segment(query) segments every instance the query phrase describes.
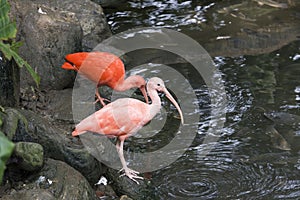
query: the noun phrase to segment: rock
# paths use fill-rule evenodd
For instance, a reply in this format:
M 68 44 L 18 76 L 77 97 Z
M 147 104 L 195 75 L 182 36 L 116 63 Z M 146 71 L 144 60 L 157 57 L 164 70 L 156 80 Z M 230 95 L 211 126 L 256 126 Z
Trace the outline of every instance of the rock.
M 91 183 L 95 183 L 98 179 L 102 173 L 102 168 L 100 163 L 91 155 L 87 151 L 82 145 L 75 145 L 72 140 L 66 137 L 66 133 L 62 130 L 50 125 L 47 120 L 42 118 L 38 116 L 34 113 L 30 111 L 22 110 L 22 114 L 27 118 L 28 122 L 28 133 L 31 137 L 36 138 L 39 143 L 43 146 L 47 155 L 52 158 L 64 161 L 82 173 Z
M 39 3 L 41 5 L 46 5 L 50 7 L 74 13 L 75 17 L 79 22 L 81 28 L 83 32 L 82 45 L 82 51 L 90 51 L 97 45 L 105 39 L 111 36 L 111 32 L 109 27 L 107 23 L 105 15 L 101 6 L 89 0 L 71 0 L 61 1 L 57 0 L 53 1 L 48 1 L 46 2 L 42 0 L 34 1 Z
M 50 191 L 48 191 L 40 189 L 34 189 L 30 190 L 23 190 L 15 192 L 9 195 L 6 195 L 1 198 L 3 200 L 18 200 L 20 199 L 25 200 L 39 199 L 48 200 L 56 200 L 56 198 L 52 195 Z
M 15 147 L 14 154 L 14 156 L 17 156 L 21 160 L 18 164 L 19 167 L 27 171 L 34 171 L 40 169 L 43 165 L 43 148 L 40 144 L 28 142 L 18 142 Z
M 264 116 L 272 121 L 276 124 L 281 124 L 293 126 L 298 127 L 300 124 L 300 116 L 284 112 L 277 112 L 273 111 L 271 112 L 266 112 L 265 111 Z
M 40 187 L 45 189 L 48 187 L 54 187 L 50 190 L 54 191 L 54 196 L 59 199 L 95 199 L 95 194 L 93 190 L 85 178 L 78 172 L 74 169 L 63 162 L 50 159 L 48 159 L 45 164 L 44 168 L 38 175 L 38 177 L 44 176 L 47 180 L 48 184 L 43 185 L 43 183 L 39 184 Z
M 31 175 L 28 179 L 29 183 L 24 183 L 20 186 L 14 186 L 19 190 L 13 191 L 13 190 L 8 194 L 3 196 L 2 199 L 7 200 L 16 200 L 23 199 L 21 200 L 42 199 L 50 200 L 55 199 L 77 199 L 90 200 L 97 199 L 94 191 L 85 178 L 77 171 L 63 162 L 51 159 L 47 159 L 44 166 L 40 172 L 36 174 Z
M 145 197 L 145 191 L 147 191 L 148 185 L 146 180 L 138 180 L 139 184 L 137 184 L 133 181 L 128 178 L 129 177 L 124 176 L 120 176 L 120 173 L 116 170 L 109 168 L 106 175 L 108 179 L 111 183 L 112 188 L 116 191 L 117 195 L 121 196 L 125 194 L 129 196 L 130 198 L 135 199 L 144 199 Z M 141 174 L 140 174 L 141 176 L 143 175 Z
M 105 8 L 106 7 L 113 7 L 117 8 L 118 6 L 122 6 L 121 5 L 126 3 L 126 0 L 90 0 L 100 5 Z
M 96 183 L 99 178 L 103 172 L 101 164 L 90 154 L 88 152 L 82 145 L 78 145 L 72 142 L 72 140 L 68 137 L 64 131 L 55 127 L 50 124 L 47 119 L 41 117 L 35 113 L 31 111 L 25 110 L 18 110 L 10 108 L 5 111 L 9 114 L 8 120 L 4 117 L 3 123 L 3 127 L 7 128 L 3 132 L 6 133 L 6 130 L 10 130 L 10 139 L 15 142 L 33 142 L 38 143 L 43 146 L 44 152 L 45 157 L 49 157 L 55 159 L 67 162 L 71 166 L 79 171 L 92 183 Z
M 70 88 L 62 90 L 50 90 L 48 94 L 50 99 L 49 106 L 51 109 L 47 110 L 48 114 L 52 116 L 53 119 L 58 120 L 64 122 L 69 122 L 69 123 L 73 121 L 72 106 L 72 89 Z M 64 99 L 64 101 L 61 100 Z
M 100 184 L 102 185 L 98 185 L 95 192 L 96 192 L 97 197 L 109 200 L 110 199 L 116 199 L 118 197 L 115 192 L 110 185 L 106 185 Z
M 268 125 L 266 129 L 266 134 L 270 136 L 273 147 L 281 150 L 285 150 L 287 151 L 291 150 L 291 146 L 290 145 L 282 135 L 275 129 L 273 125 Z
M 130 198 L 126 195 L 122 195 L 120 198 L 120 200 L 133 200 Z
M 20 84 L 20 72 L 19 68 L 13 60 L 9 60 L 5 57 L 1 51 L 0 52 L 0 59 L 1 57 L 0 66 L 0 96 L 3 98 L 0 98 L 0 105 L 3 106 L 9 106 L 13 107 L 14 106 L 18 106 L 19 102 Z
M 275 51 L 292 42 L 298 40 L 299 28 L 299 23 L 289 19 L 284 16 L 289 12 L 286 10 L 279 10 L 271 7 L 259 6 L 258 7 L 256 1 L 242 1 L 237 4 L 231 4 L 227 7 L 226 3 L 220 5 L 221 10 L 216 10 L 217 13 L 213 12 L 219 17 L 232 23 L 237 31 L 233 31 L 229 34 L 220 29 L 220 30 L 212 32 L 215 26 L 211 25 L 206 27 L 200 32 L 202 33 L 196 32 L 188 35 L 194 37 L 209 53 L 213 57 L 217 56 L 236 57 L 243 55 L 251 55 L 266 54 Z M 210 35 L 210 39 L 202 37 Z M 268 1 L 276 4 L 278 3 L 275 1 Z M 230 36 L 222 38 L 221 35 Z M 282 22 L 279 25 L 278 21 Z
M 109 37 L 111 33 L 106 22 L 101 6 L 94 3 L 88 0 L 63 1 L 53 0 L 55 1 L 27 0 L 21 1 L 11 0 L 11 16 L 16 17 L 18 33 L 17 38 L 25 43 L 20 47 L 19 52 L 22 57 L 26 60 L 41 77 L 40 89 L 62 89 L 68 87 L 73 84 L 75 73 L 60 68 L 63 62 L 66 54 L 81 51 L 90 51 L 105 38 Z M 34 85 L 33 79 L 25 69 L 21 69 L 21 83 L 22 87 L 26 87 Z
M 47 89 L 51 88 L 60 89 L 72 84 L 75 75 L 59 68 L 64 60 L 64 57 L 67 53 L 75 51 L 81 48 L 82 33 L 79 22 L 74 16 L 74 13 L 62 10 L 56 10 L 46 5 L 42 7 L 42 11 L 48 14 L 42 14 L 37 10 L 41 7 L 37 1 L 11 1 L 13 15 L 17 16 L 18 39 L 25 43 L 21 46 L 18 53 L 26 60 L 41 77 L 40 89 Z M 23 88 L 29 85 L 34 85 L 33 80 L 25 68 L 21 68 L 21 84 Z
M 10 108 L 6 108 L 4 113 L 6 113 L 1 117 L 5 120 L 3 120 L 2 131 L 5 133 L 9 140 L 13 140 L 13 138 L 18 130 L 19 122 L 25 124 L 21 127 L 27 127 L 27 121 L 25 117 L 19 112 L 15 109 Z M 24 138 L 27 136 L 23 135 L 25 136 L 19 136 L 22 137 L 20 141 L 27 141 L 31 142 L 32 141 L 31 138 Z M 15 142 L 17 142 L 16 140 Z

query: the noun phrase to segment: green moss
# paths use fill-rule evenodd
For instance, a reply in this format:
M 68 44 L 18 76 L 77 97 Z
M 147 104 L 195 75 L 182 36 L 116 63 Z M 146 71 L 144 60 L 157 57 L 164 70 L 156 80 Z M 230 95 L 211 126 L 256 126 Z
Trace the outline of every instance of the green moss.
M 44 153 L 43 148 L 40 144 L 29 142 L 17 142 L 15 148 L 15 155 L 21 158 L 22 160 L 20 164 L 23 169 L 29 171 L 33 171 L 39 169 L 43 164 L 43 159 Z
M 28 122 L 26 118 L 17 110 L 12 108 L 9 108 L 4 111 L 6 112 L 1 114 L 1 111 L 0 113 L 0 118 L 2 115 L 3 122 L 3 126 L 2 130 L 10 140 L 12 140 L 17 130 L 19 122 L 20 121 L 24 123 L 26 130 L 28 126 Z

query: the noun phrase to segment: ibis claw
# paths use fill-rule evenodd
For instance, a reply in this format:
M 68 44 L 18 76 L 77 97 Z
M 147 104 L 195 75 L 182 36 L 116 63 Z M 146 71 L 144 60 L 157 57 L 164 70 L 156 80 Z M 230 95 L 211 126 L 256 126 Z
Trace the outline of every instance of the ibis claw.
M 136 179 L 140 179 L 142 180 L 145 178 L 138 176 L 139 172 L 131 169 L 129 168 L 123 168 L 118 172 L 124 171 L 124 173 L 120 175 L 120 177 L 126 175 L 129 179 L 133 180 L 136 184 L 140 184 L 139 183 Z
M 93 103 L 96 104 L 98 102 L 100 102 L 102 105 L 103 106 L 107 105 L 103 102 L 105 101 L 110 103 L 111 101 L 107 99 L 100 97 L 98 97 L 96 101 Z
M 101 97 L 97 88 L 95 94 L 97 98 L 97 99 L 94 103 L 95 105 L 98 101 L 102 104 L 103 108 L 106 104 L 105 105 L 104 101 L 111 102 L 109 100 Z

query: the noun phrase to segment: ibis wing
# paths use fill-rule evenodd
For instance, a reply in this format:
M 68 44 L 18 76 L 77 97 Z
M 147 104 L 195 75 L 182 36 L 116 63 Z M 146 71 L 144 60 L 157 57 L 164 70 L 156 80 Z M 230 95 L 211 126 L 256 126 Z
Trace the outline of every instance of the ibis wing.
M 112 54 L 105 52 L 90 52 L 82 64 L 79 71 L 91 80 L 98 84 L 98 86 L 103 85 L 107 85 L 113 88 L 121 78 L 124 78 L 125 72 L 124 65 L 120 58 Z
M 118 136 L 128 134 L 132 134 L 136 132 L 144 126 L 149 120 L 147 116 L 147 107 L 148 105 L 138 100 L 133 99 L 129 98 L 123 98 L 116 101 L 106 106 L 100 110 L 95 113 L 99 129 L 97 132 L 107 135 L 111 135 Z

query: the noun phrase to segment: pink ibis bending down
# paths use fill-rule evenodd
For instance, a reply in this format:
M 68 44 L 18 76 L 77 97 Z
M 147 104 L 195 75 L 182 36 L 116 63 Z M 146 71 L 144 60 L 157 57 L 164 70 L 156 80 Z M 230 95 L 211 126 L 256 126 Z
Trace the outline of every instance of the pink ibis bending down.
M 63 69 L 72 70 L 78 71 L 78 72 L 97 84 L 96 93 L 97 99 L 103 106 L 105 105 L 104 101 L 105 99 L 100 96 L 98 89 L 99 86 L 106 85 L 113 89 L 117 91 L 125 91 L 131 88 L 135 87 L 140 89 L 147 103 L 148 103 L 148 99 L 145 87 L 146 83 L 143 77 L 137 75 L 131 76 L 125 79 L 125 70 L 124 65 L 121 59 L 115 55 L 107 52 L 79 52 L 77 53 L 69 54 L 65 56 L 66 62 L 62 66 Z
M 161 100 L 157 92 L 164 92 L 167 98 L 174 104 L 178 111 L 180 115 L 182 124 L 183 124 L 183 117 L 182 112 L 179 106 L 175 100 L 168 91 L 165 86 L 163 81 L 160 78 L 154 77 L 148 81 L 147 88 L 148 94 L 153 103 L 148 104 L 136 99 L 130 98 L 122 98 L 115 101 L 107 105 L 81 121 L 75 128 L 76 129 L 72 132 L 72 136 L 76 136 L 84 133 L 87 131 L 89 131 L 109 136 L 119 137 L 116 146 L 118 153 L 122 166 L 125 173 L 124 174 L 137 183 L 139 182 L 135 179 L 144 179 L 137 175 L 140 173 L 129 168 L 128 169 L 123 153 L 123 148 L 124 140 L 138 131 L 146 124 L 160 111 L 161 107 Z

